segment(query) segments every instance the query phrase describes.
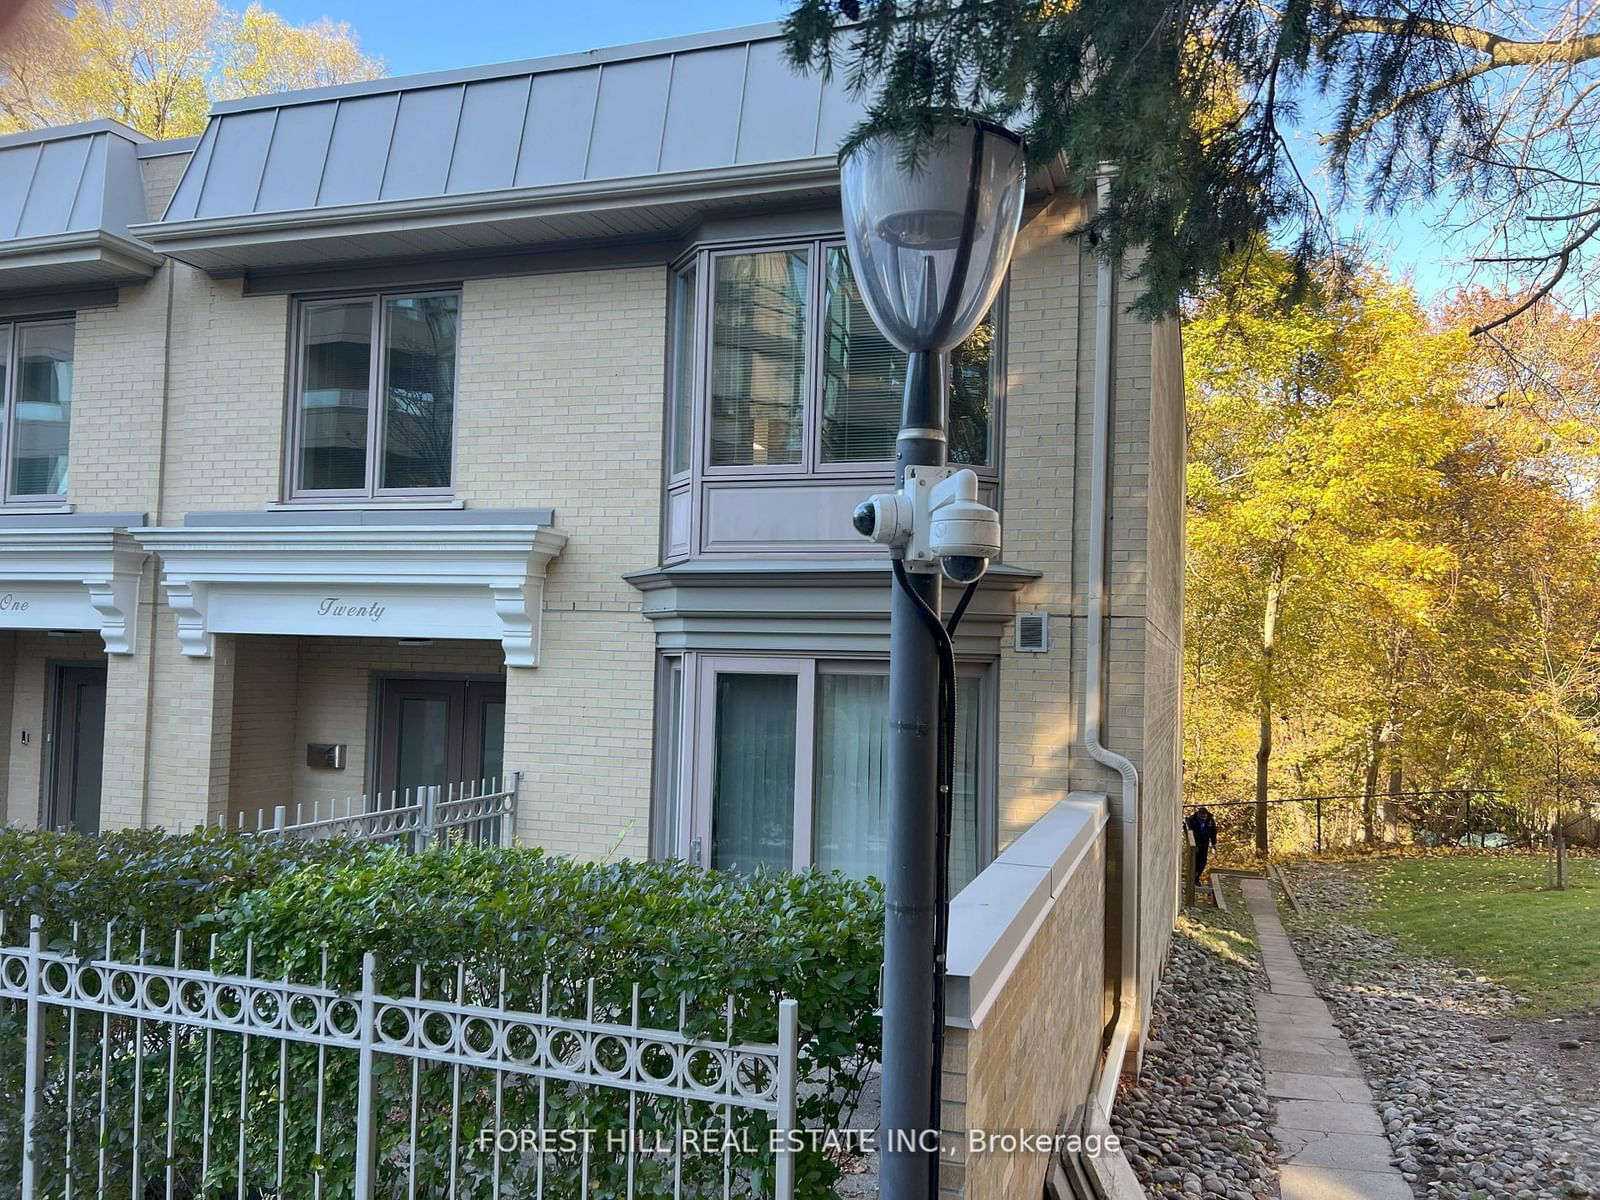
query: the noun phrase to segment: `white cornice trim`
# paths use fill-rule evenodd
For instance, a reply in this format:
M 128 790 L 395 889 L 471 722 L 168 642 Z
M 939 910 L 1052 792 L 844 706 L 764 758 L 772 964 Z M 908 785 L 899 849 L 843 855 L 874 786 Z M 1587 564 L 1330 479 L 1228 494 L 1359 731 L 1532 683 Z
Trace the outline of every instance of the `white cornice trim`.
M 0 629 L 78 629 L 99 631 L 108 654 L 130 655 L 135 652 L 140 581 L 146 552 L 124 528 L 68 528 L 0 529 Z
M 545 573 L 567 542 L 567 534 L 543 525 L 495 526 L 435 525 L 151 528 L 134 531 L 141 545 L 162 559 L 162 588 L 178 620 L 179 641 L 185 656 L 210 657 L 215 632 L 336 636 L 491 638 L 501 641 L 507 666 L 538 666 Z

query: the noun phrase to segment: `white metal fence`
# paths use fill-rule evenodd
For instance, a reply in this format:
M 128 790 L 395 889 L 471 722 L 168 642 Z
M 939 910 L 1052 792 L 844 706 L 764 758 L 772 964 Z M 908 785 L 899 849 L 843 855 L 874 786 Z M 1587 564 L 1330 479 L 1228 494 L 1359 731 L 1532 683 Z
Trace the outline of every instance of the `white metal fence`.
M 458 839 L 481 845 L 515 845 L 519 773 L 509 771 L 504 778 L 389 792 L 258 810 L 253 827 L 240 813 L 236 828 L 245 833 L 306 838 L 345 838 L 358 841 L 404 844 L 418 851 Z
M 642 1024 L 640 992 L 607 1004 L 594 981 L 570 990 L 545 978 L 527 989 L 505 978 L 478 979 L 460 965 L 411 968 L 410 995 L 366 953 L 356 990 L 332 987 L 325 949 L 317 984 L 259 977 L 252 946 L 240 974 L 219 973 L 215 939 L 198 961 L 179 937 L 158 952 L 144 941 L 115 957 L 111 928 L 95 951 L 52 947 L 37 917 L 23 946 L 0 926 L 0 1128 L 0 1197 L 134 1197 L 318 1200 L 339 1198 L 712 1197 L 793 1195 L 794 1161 L 786 1135 L 796 1124 L 798 1041 L 795 1001 L 780 1002 L 776 1044 L 745 1044 L 733 1039 L 733 1000 L 717 1018 L 723 1037 L 695 1036 L 681 1002 L 674 1030 Z

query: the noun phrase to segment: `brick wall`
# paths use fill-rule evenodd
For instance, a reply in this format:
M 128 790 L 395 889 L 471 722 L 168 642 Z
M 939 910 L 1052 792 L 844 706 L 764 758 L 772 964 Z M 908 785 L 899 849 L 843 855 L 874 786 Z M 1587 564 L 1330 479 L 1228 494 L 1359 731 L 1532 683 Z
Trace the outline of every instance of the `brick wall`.
M 148 213 L 151 220 L 157 220 L 161 218 L 191 156 L 190 152 L 141 158 L 140 164 L 146 195 Z
M 1059 198 L 1050 207 L 1028 213 L 1017 244 L 1008 286 L 1005 339 L 1005 422 L 1002 507 L 1005 562 L 1043 572 L 1017 599 L 1018 610 L 1050 613 L 1052 643 L 1047 654 L 1017 654 L 1005 643 L 999 668 L 999 765 L 1000 843 L 1002 847 L 1068 793 L 1069 765 L 1077 732 L 1071 655 L 1074 639 L 1073 618 L 1082 612 L 1073 581 L 1075 490 L 1082 460 L 1074 433 L 1084 365 L 1092 351 L 1092 326 L 1085 323 L 1082 274 L 1093 269 L 1079 242 L 1068 235 L 1084 220 L 1081 205 Z
M 634 268 L 472 281 L 464 287 L 458 460 L 462 495 L 473 506 L 552 505 L 569 542 L 548 573 L 540 666 L 507 671 L 506 763 L 527 773 L 519 834 L 524 841 L 586 856 L 648 853 L 654 634 L 624 573 L 649 567 L 658 559 L 666 275 L 660 268 Z
M 285 297 L 245 296 L 239 280 L 215 280 L 183 264 L 169 264 L 174 286 L 165 470 L 160 506 L 160 523 L 174 524 L 193 511 L 257 509 L 279 500 L 286 404 L 288 301 Z
M 233 824 L 242 814 L 248 824 L 254 824 L 260 811 L 271 813 L 276 805 L 291 803 L 295 741 L 300 638 L 272 636 L 240 636 L 235 639 L 235 673 L 231 731 L 232 752 L 229 765 L 228 818 Z
M 120 289 L 116 305 L 79 311 L 75 331 L 69 498 L 80 511 L 154 513 L 160 466 L 166 315 L 170 274 L 166 271 L 147 284 Z
M 1104 964 L 1098 928 L 1105 912 L 1105 840 L 1100 838 L 1064 885 L 1038 927 L 1031 932 L 993 1006 L 972 1029 L 949 1028 L 946 1035 L 942 1125 L 946 1145 L 954 1151 L 941 1171 L 941 1195 L 982 1200 L 1042 1195 L 1048 1156 L 1040 1153 L 967 1153 L 967 1131 L 1051 1133 L 1080 1105 L 1090 1089 L 1099 1060 L 1100 1024 L 1085 1015 L 1098 1013 Z

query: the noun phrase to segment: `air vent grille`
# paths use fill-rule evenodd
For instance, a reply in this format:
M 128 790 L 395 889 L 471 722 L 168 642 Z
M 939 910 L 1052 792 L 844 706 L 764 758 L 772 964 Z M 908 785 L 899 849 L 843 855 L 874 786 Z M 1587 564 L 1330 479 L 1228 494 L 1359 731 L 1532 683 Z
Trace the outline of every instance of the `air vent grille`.
M 1049 644 L 1049 614 L 1042 612 L 1018 613 L 1015 624 L 1015 648 L 1016 652 L 1037 653 L 1047 652 Z

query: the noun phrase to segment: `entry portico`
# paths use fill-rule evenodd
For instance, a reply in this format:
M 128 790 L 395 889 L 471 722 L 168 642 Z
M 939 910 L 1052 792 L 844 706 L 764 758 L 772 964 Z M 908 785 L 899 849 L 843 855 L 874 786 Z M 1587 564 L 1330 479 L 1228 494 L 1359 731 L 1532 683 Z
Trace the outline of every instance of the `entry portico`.
M 538 664 L 544 583 L 548 564 L 565 546 L 567 535 L 553 528 L 553 512 L 538 510 L 448 512 L 191 513 L 181 528 L 144 529 L 136 534 L 142 547 L 161 556 L 161 587 L 177 619 L 178 639 L 187 657 L 210 657 L 215 633 L 396 638 L 493 638 L 502 644 L 506 666 L 532 667 Z

